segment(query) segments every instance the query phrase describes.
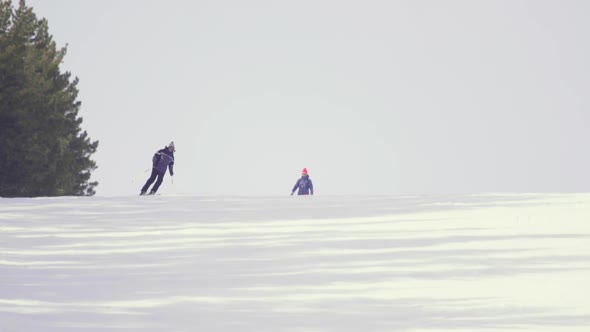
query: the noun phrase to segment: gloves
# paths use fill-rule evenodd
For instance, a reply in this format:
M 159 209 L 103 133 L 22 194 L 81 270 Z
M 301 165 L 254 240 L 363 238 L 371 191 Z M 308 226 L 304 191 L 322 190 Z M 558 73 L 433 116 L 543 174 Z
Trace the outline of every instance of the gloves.
M 293 196 L 294 192 L 293 193 L 292 191 L 290 195 Z

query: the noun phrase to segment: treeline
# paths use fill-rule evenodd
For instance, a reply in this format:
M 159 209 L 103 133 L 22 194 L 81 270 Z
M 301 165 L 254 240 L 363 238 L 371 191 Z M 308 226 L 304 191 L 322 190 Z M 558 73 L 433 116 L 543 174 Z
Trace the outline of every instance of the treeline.
M 66 47 L 58 48 L 49 33 L 47 20 L 37 18 L 32 8 L 27 6 L 24 0 L 20 1 L 17 8 L 11 1 L 0 0 L 0 197 L 25 197 L 75 195 L 94 195 L 97 182 L 90 182 L 91 172 L 98 167 L 90 157 L 97 149 L 98 141 L 92 141 L 86 132 L 81 129 L 82 118 L 78 116 L 81 104 L 78 100 L 77 78 L 72 79 L 69 72 L 61 72 L 60 67 L 66 53 Z

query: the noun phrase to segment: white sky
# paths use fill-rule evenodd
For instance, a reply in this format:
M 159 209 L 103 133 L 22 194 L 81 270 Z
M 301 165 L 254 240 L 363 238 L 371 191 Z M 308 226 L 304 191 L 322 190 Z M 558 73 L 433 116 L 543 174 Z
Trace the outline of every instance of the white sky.
M 99 166 L 93 178 L 99 181 L 98 195 L 137 194 L 146 177 L 152 154 L 173 139 L 177 147 L 174 185 L 168 174 L 160 192 L 236 194 L 288 194 L 303 167 L 308 167 L 318 194 L 407 194 L 422 193 L 588 191 L 590 160 L 586 145 L 589 140 L 590 42 L 590 1 L 577 1 L 144 1 L 29 0 L 38 16 L 48 18 L 50 30 L 59 46 L 69 45 L 63 68 L 80 78 L 81 115 L 91 138 L 101 141 L 94 158 Z

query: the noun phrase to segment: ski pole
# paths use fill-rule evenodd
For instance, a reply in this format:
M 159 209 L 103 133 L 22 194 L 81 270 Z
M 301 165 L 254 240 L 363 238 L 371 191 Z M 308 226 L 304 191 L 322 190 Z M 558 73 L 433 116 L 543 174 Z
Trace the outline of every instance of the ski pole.
M 140 176 L 144 176 L 142 175 L 150 171 L 152 169 L 150 168 L 147 169 L 141 174 L 138 173 L 132 177 L 131 182 L 134 183 L 135 183 L 136 179 Z

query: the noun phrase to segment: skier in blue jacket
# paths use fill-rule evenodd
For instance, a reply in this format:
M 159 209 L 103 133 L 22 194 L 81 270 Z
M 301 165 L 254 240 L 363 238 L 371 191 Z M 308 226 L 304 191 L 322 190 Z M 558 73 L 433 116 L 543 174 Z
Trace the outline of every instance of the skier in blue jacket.
M 306 168 L 305 167 L 302 171 L 302 175 L 300 179 L 298 179 L 295 185 L 292 190 L 291 194 L 292 196 L 297 189 L 298 191 L 298 195 L 313 195 L 314 191 L 313 190 L 313 184 L 310 178 L 309 177 L 308 172 Z
M 145 195 L 148 189 L 153 182 L 157 179 L 149 194 L 152 195 L 156 193 L 163 180 L 165 174 L 167 169 L 169 170 L 171 176 L 175 175 L 173 169 L 174 161 L 174 157 L 175 147 L 174 142 L 172 142 L 164 148 L 156 152 L 152 158 L 153 166 L 151 175 L 141 190 L 140 195 Z

